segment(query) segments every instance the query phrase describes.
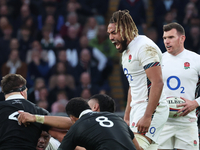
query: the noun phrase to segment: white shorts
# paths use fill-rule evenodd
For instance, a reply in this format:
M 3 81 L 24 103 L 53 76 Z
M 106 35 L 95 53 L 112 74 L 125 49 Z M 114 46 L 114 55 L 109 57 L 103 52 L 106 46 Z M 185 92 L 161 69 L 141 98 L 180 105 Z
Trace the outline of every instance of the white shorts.
M 158 138 L 168 118 L 169 114 L 169 107 L 167 102 L 165 101 L 161 101 L 162 104 L 158 106 L 157 107 L 152 119 L 151 124 L 148 131 L 148 132 L 144 135 L 148 137 L 156 143 L 157 143 Z M 135 106 L 131 108 L 130 117 L 130 127 L 132 131 L 138 133 L 136 125 L 138 121 L 142 118 L 146 110 L 146 109 L 148 102 L 143 103 L 137 104 Z
M 177 148 L 175 149 L 193 150 L 199 150 L 199 146 L 198 131 L 198 127 L 196 126 L 179 126 L 169 125 L 165 125 L 162 132 L 161 133 L 158 141 L 159 143 L 159 149 L 170 149 Z

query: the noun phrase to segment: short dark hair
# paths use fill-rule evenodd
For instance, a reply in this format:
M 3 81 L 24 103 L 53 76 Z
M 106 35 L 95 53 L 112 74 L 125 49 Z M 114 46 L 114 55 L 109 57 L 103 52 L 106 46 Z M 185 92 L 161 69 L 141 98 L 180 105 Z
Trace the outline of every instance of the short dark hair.
M 72 98 L 68 103 L 66 106 L 66 112 L 68 115 L 69 116 L 71 115 L 77 118 L 79 118 L 79 116 L 81 113 L 83 111 L 87 109 L 91 109 L 86 101 L 87 100 L 82 99 L 84 98 L 78 97 L 74 97 L 76 98 Z
M 171 23 L 168 24 L 163 26 L 163 31 L 169 31 L 173 29 L 176 29 L 178 33 L 182 34 L 180 35 L 185 35 L 185 31 L 183 27 L 179 24 L 175 22 Z
M 9 93 L 10 93 L 10 91 L 14 90 L 26 85 L 26 80 L 19 74 L 8 74 L 2 78 L 1 83 L 2 91 L 4 94 Z
M 115 101 L 109 96 L 105 94 L 95 94 L 97 95 L 93 95 L 89 100 L 94 99 L 98 101 L 100 108 L 100 112 L 106 111 L 109 112 L 114 113 L 115 111 Z

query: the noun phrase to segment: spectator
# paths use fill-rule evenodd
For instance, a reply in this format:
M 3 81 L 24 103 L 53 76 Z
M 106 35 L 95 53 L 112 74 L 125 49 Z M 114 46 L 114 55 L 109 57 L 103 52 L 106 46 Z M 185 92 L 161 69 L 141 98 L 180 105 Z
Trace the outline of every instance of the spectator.
M 82 14 L 85 19 L 91 16 L 94 16 L 96 19 L 98 23 L 99 24 L 103 24 L 105 23 L 104 16 L 105 18 L 108 10 L 109 0 L 97 0 L 93 1 L 87 0 L 77 0 L 79 1 L 81 6 L 79 10 L 77 11 L 81 14 Z
M 18 29 L 19 29 L 28 17 L 32 16 L 33 18 L 33 15 L 31 14 L 29 6 L 27 4 L 23 4 L 20 9 L 20 15 L 18 16 L 17 17 L 14 24 L 13 29 L 14 27 L 14 33 L 17 34 Z
M 184 26 L 188 26 L 186 25 L 188 24 L 190 19 L 193 17 L 198 16 L 198 10 L 193 2 L 189 2 L 189 4 L 188 2 L 185 8 L 185 14 L 184 18 L 183 23 Z
M 45 109 L 46 111 L 48 108 L 48 102 L 43 100 L 38 100 L 40 101 L 37 101 L 36 105 L 41 108 Z
M 200 54 L 200 27 L 198 26 L 192 26 L 190 27 L 189 38 L 186 38 L 185 46 L 188 50 L 193 51 L 199 54 Z
M 107 58 L 112 60 L 116 59 L 117 53 L 117 51 L 115 47 L 109 39 L 108 36 L 107 30 L 105 25 L 99 25 L 97 32 L 97 36 L 89 41 L 89 46 L 95 47 L 101 51 Z
M 55 25 L 56 27 L 56 22 L 53 15 L 47 15 L 44 19 L 44 26 L 47 25 L 51 27 L 52 31 L 50 35 L 52 37 L 54 37 L 57 33 L 59 31 L 56 31 L 55 27 L 56 29 Z
M 68 98 L 71 99 L 73 96 L 74 98 L 74 90 L 71 89 L 67 86 L 66 81 L 66 76 L 63 74 L 59 74 L 56 79 L 56 85 L 51 91 L 50 89 L 49 96 L 49 110 L 51 109 L 51 105 L 55 102 L 57 97 L 57 93 L 61 91 L 65 91 Z
M 54 30 L 56 34 L 57 33 L 60 31 L 61 27 L 64 23 L 64 17 L 56 12 L 57 11 L 56 7 L 57 9 L 57 2 L 55 1 L 46 1 L 48 2 L 44 2 L 44 10 L 42 14 L 40 16 L 39 14 L 37 18 L 38 22 L 38 29 L 41 30 L 42 30 L 44 23 L 43 21 L 46 20 L 43 18 L 45 18 L 49 15 L 53 16 L 54 17 L 55 25 L 53 29 L 53 32 Z
M 33 39 L 30 33 L 31 33 L 30 28 L 26 27 L 27 26 L 22 26 L 20 30 L 21 38 L 17 40 L 19 40 L 19 45 L 20 45 L 19 49 L 20 59 L 25 62 L 26 60 L 26 56 L 29 49 L 31 49 L 31 45 L 33 41 Z
M 22 26 L 25 26 L 29 28 L 30 30 L 30 34 L 34 40 L 37 38 L 38 34 L 38 28 L 37 30 L 36 25 L 34 21 L 35 21 L 33 16 L 30 16 L 26 18 L 22 24 Z M 19 29 L 17 35 L 18 39 L 22 38 L 21 37 L 21 34 Z
M 163 40 L 158 38 L 158 34 L 156 28 L 152 27 L 149 27 L 146 31 L 146 33 L 145 33 L 147 37 L 151 39 L 152 41 L 156 43 L 159 48 L 160 48 L 163 53 L 167 50 L 166 49 L 164 45 Z
M 107 80 L 109 75 L 112 73 L 113 67 L 113 63 L 116 62 L 118 63 L 119 61 L 119 57 L 117 55 L 117 51 L 115 47 L 109 39 L 108 36 L 105 25 L 100 25 L 98 28 L 97 37 L 91 40 L 90 39 L 89 45 L 93 47 L 95 47 L 101 51 L 107 58 L 107 62 L 106 66 L 103 71 L 102 73 L 103 83 Z
M 90 40 L 96 37 L 98 28 L 98 25 L 96 20 L 95 17 L 89 17 L 87 20 L 86 24 L 84 26 L 83 31 L 83 35 L 86 35 L 88 39 L 89 40 Z
M 89 50 L 91 54 L 93 63 L 97 63 L 98 67 L 99 72 L 100 71 L 104 71 L 103 70 L 106 66 L 107 60 L 106 56 L 97 48 L 92 46 L 89 46 L 89 42 L 87 36 L 83 35 L 83 37 L 82 35 L 79 42 L 80 44 L 80 49 L 84 49 L 85 48 Z M 80 56 L 80 53 L 79 54 Z
M 36 49 L 32 51 L 32 60 L 30 64 L 28 64 L 28 69 L 27 82 L 27 86 L 31 88 L 33 85 L 36 78 L 41 77 L 45 79 L 45 82 L 47 85 L 49 77 L 49 73 L 50 69 L 47 62 L 43 61 L 41 58 L 40 52 Z
M 41 56 L 41 59 L 46 62 L 49 64 L 47 65 L 51 68 L 54 64 L 55 66 L 56 61 L 56 57 L 54 51 L 52 50 L 46 50 L 42 49 L 41 43 L 40 42 L 35 40 L 35 41 L 32 42 L 32 49 L 28 50 L 26 58 L 26 62 L 29 64 L 32 60 L 31 55 L 32 55 L 32 51 L 34 50 L 38 50 Z
M 81 97 L 86 100 L 90 100 L 89 99 L 92 95 L 90 90 L 88 89 L 83 89 L 80 96 Z
M 19 53 L 18 50 L 14 50 L 14 48 L 10 53 L 9 58 L 7 62 L 3 64 L 2 69 L 2 76 L 4 76 L 8 74 L 19 74 L 23 77 L 26 78 L 27 72 L 27 67 L 26 63 L 22 62 L 19 57 Z
M 55 114 L 57 113 L 64 113 L 65 111 L 66 104 L 67 104 L 69 100 L 67 96 L 65 91 L 61 91 L 57 93 L 56 100 L 52 105 L 51 108 L 51 114 L 57 115 Z
M 101 79 L 101 72 L 98 70 L 97 65 L 97 64 L 92 63 L 91 59 L 91 55 L 89 50 L 85 48 L 81 50 L 80 56 L 78 64 L 75 68 L 75 76 L 74 76 L 76 83 L 76 85 L 80 85 L 80 75 L 84 72 L 88 72 L 92 78 L 91 81 L 92 84 L 96 84 L 98 85 L 100 83 Z
M 82 27 L 80 23 L 78 21 L 78 17 L 76 13 L 74 12 L 72 12 L 67 15 L 65 24 L 61 27 L 60 34 L 62 38 L 66 38 L 68 35 L 68 28 L 71 26 L 75 27 L 76 31 L 77 29 L 77 33 L 80 37 L 82 31 Z
M 54 44 L 55 50 L 62 48 L 66 47 L 65 46 L 65 43 L 62 37 L 58 36 L 57 35 L 54 39 Z
M 171 8 L 179 10 L 178 9 L 180 4 L 177 0 L 156 0 L 154 3 L 154 26 L 157 28 L 158 36 L 159 39 L 162 39 L 163 33 L 163 32 L 162 28 L 166 13 L 172 10 L 173 9 Z M 182 6 L 181 9 L 183 9 Z
M 125 10 L 125 9 L 129 10 L 130 14 L 132 17 L 135 23 L 138 28 L 139 32 L 139 34 L 143 34 L 145 32 L 147 24 L 146 23 L 146 10 L 143 0 L 131 1 L 133 0 L 120 0 L 118 8 L 118 10 Z
M 30 88 L 28 92 L 28 100 L 31 101 L 31 102 L 36 104 L 38 100 L 39 101 L 40 100 L 39 91 L 41 88 L 45 87 L 45 82 L 43 78 L 36 78 L 34 82 L 34 87 Z
M 0 17 L 7 17 L 9 21 L 10 24 L 13 24 L 13 18 L 12 18 L 9 10 L 7 5 L 3 4 L 5 5 L 0 5 Z
M 65 109 L 67 102 L 66 100 L 60 100 L 55 102 L 54 102 L 51 107 L 51 113 L 52 115 L 56 115 L 58 113 L 65 113 Z
M 9 49 L 10 47 L 10 51 L 15 50 L 19 50 L 19 42 L 17 38 L 12 38 L 10 42 Z
M 66 51 L 64 49 L 60 49 L 58 52 L 57 60 L 57 64 L 58 62 L 62 62 L 63 63 L 65 67 L 65 71 L 64 72 L 71 75 L 74 75 L 74 69 L 69 62 L 66 55 Z M 58 74 L 59 70 L 56 71 L 55 67 L 53 67 L 52 70 L 55 70 L 51 73 L 55 74 L 57 72 Z
M 42 32 L 42 37 L 41 44 L 43 49 L 48 50 L 53 50 L 54 48 L 54 39 L 52 35 L 52 27 L 49 25 L 45 25 L 44 27 L 43 25 Z
M 51 75 L 51 76 L 49 80 L 49 88 L 50 90 L 54 88 L 56 85 L 56 79 L 59 74 L 64 74 L 66 77 L 66 84 L 70 89 L 74 90 L 75 88 L 75 83 L 74 79 L 73 74 L 69 73 L 71 72 L 71 66 L 67 66 L 64 62 L 59 62 L 52 68 Z
M 7 61 L 10 53 L 9 45 L 12 38 L 12 34 L 13 30 L 11 25 L 8 25 L 4 27 L 3 30 L 3 36 L 4 37 L 0 38 L 0 54 L 1 52 L 0 59 L 0 66 Z
M 6 26 L 10 25 L 10 24 L 7 17 L 0 17 L 0 37 L 3 37 L 4 33 L 3 35 L 3 30 Z
M 79 38 L 77 34 L 77 29 L 76 31 L 75 27 L 71 26 L 68 29 L 68 37 L 64 39 L 65 41 L 65 45 L 67 49 L 66 52 L 67 56 L 67 60 L 68 60 L 72 67 L 76 67 L 78 62 L 78 55 L 79 51 L 78 53 L 79 42 Z
M 43 87 L 39 89 L 39 99 L 42 101 L 46 101 L 48 104 L 48 97 L 49 93 L 47 88 L 45 87 Z
M 86 97 L 90 96 L 89 97 L 92 95 L 100 93 L 99 92 L 99 86 L 95 84 L 91 83 L 91 77 L 89 73 L 87 72 L 83 72 L 80 77 L 80 84 L 76 89 L 76 95 L 74 96 L 79 97 L 81 96 L 81 94 L 85 95 L 89 95 Z M 89 93 L 91 94 L 87 94 L 81 93 L 85 90 L 83 89 L 88 89 L 89 91 L 90 92 L 86 91 L 84 92 Z

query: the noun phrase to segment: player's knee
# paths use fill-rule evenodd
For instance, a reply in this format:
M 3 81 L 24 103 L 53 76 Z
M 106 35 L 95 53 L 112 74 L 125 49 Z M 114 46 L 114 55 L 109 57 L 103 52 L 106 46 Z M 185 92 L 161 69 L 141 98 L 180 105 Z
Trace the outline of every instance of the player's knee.
M 150 145 L 149 141 L 143 136 L 139 134 L 135 134 L 135 137 L 139 144 L 143 149 L 143 150 L 147 150 L 147 149 Z M 148 148 L 148 150 L 149 150 L 149 149 Z

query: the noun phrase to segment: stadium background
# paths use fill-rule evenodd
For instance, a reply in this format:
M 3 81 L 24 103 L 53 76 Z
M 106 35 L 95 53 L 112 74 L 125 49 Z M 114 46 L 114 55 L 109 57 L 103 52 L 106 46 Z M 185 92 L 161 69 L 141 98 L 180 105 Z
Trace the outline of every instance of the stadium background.
M 120 55 L 109 41 L 105 31 L 108 25 L 109 19 L 114 11 L 126 9 L 129 10 L 138 28 L 140 34 L 144 34 L 153 40 L 160 48 L 164 52 L 166 51 L 162 40 L 162 25 L 175 21 L 184 26 L 186 33 L 186 37 L 185 48 L 200 54 L 200 2 L 197 0 L 0 0 L 0 55 L 1 77 L 8 73 L 19 73 L 27 79 L 28 93 L 28 99 L 40 106 L 45 108 L 54 114 L 61 115 L 65 114 L 64 108 L 68 100 L 75 96 L 81 96 L 87 98 L 94 94 L 101 93 L 106 93 L 115 99 L 117 107 L 116 110 L 119 115 L 123 116 L 126 103 L 128 85 L 126 78 L 123 74 L 120 63 Z M 102 64 L 102 57 L 95 56 L 95 47 L 104 54 L 107 63 L 102 67 L 98 67 L 100 60 Z M 82 83 L 89 78 L 92 82 L 83 88 L 80 80 L 81 74 L 85 71 L 89 73 L 90 77 L 86 74 L 83 75 Z M 90 47 L 81 45 L 80 38 L 84 44 L 88 37 Z M 5 99 L 1 92 L 1 100 Z M 83 52 L 85 48 L 89 49 Z M 63 81 L 67 82 L 63 85 Z

